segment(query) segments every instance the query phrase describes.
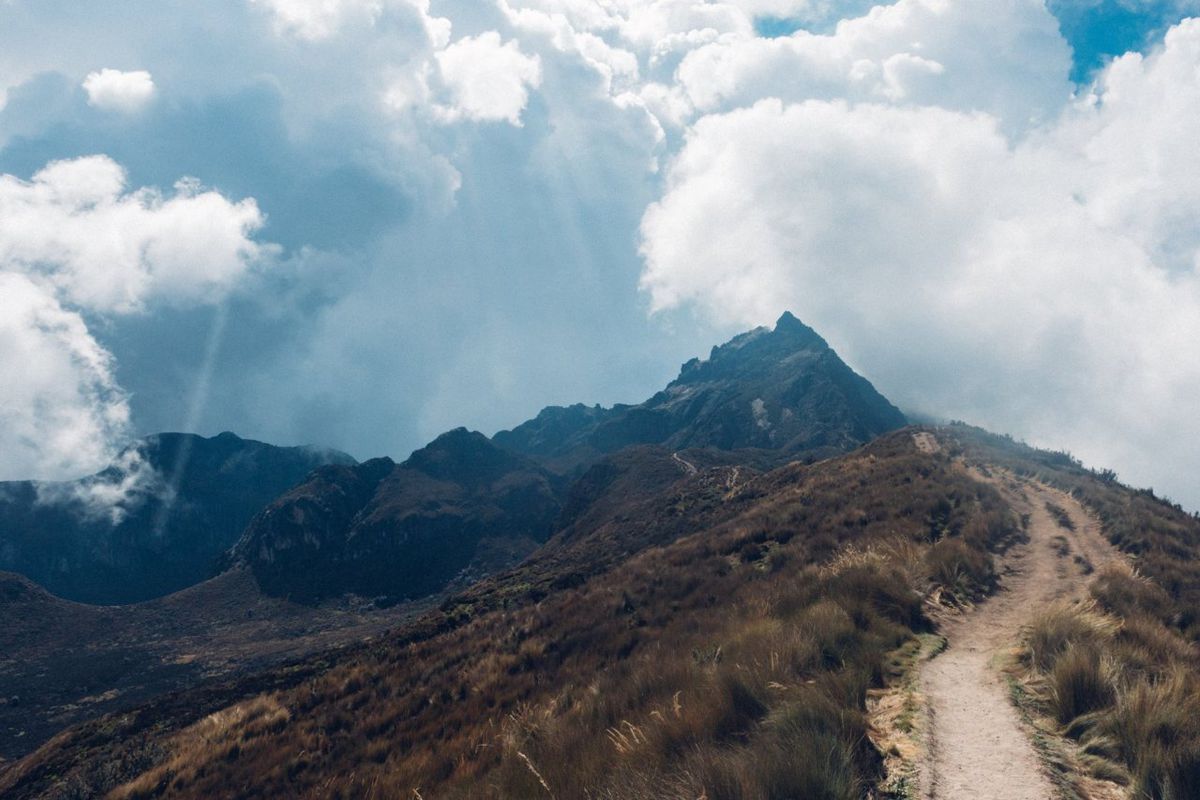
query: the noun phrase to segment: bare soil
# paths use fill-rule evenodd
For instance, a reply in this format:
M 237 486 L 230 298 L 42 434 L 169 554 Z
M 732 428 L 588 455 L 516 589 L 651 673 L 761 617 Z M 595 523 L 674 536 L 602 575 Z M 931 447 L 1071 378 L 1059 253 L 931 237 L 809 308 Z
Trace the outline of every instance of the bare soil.
M 943 619 L 941 627 L 949 642 L 946 651 L 924 665 L 920 682 L 927 709 L 925 754 L 919 769 L 922 800 L 1046 800 L 1055 794 L 1025 727 L 1011 701 L 1008 687 L 996 664 L 1017 647 L 1022 628 L 1036 612 L 1055 600 L 1084 597 L 1090 571 L 1122 556 L 1102 537 L 1099 524 L 1070 496 L 1035 482 L 995 476 L 986 478 L 1000 489 L 1018 512 L 1029 515 L 1028 542 L 1011 548 L 1001 561 L 1000 592 L 974 609 Z M 1048 510 L 1048 504 L 1064 509 L 1075 529 L 1065 526 Z

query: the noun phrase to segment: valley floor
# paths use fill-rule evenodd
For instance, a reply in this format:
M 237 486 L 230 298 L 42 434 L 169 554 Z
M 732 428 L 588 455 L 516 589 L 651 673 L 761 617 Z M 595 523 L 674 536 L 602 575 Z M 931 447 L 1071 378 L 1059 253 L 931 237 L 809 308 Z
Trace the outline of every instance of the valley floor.
M 0 576 L 0 682 L 0 759 L 18 759 L 67 726 L 205 681 L 254 672 L 319 652 L 370 639 L 425 609 L 423 604 L 398 605 L 388 609 L 314 607 L 265 596 L 247 571 L 234 570 L 196 586 L 156 600 L 125 606 L 91 606 L 59 599 L 16 576 Z

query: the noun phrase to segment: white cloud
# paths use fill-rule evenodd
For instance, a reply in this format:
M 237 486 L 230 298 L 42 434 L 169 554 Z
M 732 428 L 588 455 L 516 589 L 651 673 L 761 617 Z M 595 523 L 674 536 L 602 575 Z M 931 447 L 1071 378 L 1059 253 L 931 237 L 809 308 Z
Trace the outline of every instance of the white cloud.
M 452 101 L 440 109 L 440 117 L 448 122 L 464 118 L 479 121 L 506 121 L 515 126 L 520 126 L 520 116 L 528 101 L 529 91 L 540 86 L 542 76 L 540 58 L 522 53 L 515 39 L 502 43 L 499 32 L 489 31 L 477 36 L 460 39 L 435 55 L 440 74 Z
M 1200 365 L 1190 356 L 1200 338 L 1200 234 L 1192 223 L 1200 214 L 1200 124 L 1200 20 L 1173 29 L 1163 51 L 1146 58 L 1126 56 L 1102 75 L 1096 100 L 1070 109 L 1059 123 L 1011 143 L 997 117 L 934 107 L 764 100 L 747 109 L 706 117 L 695 124 L 669 173 L 667 192 L 643 217 L 644 286 L 657 310 L 691 304 L 731 326 L 762 323 L 789 307 L 822 331 L 891 396 L 913 408 L 967 418 L 1046 443 L 1068 444 L 1094 463 L 1122 465 L 1130 478 L 1186 495 L 1193 491 L 1179 465 L 1197 466 L 1192 444 L 1200 435 L 1195 403 L 1200 394 Z
M 111 443 L 128 435 L 129 401 L 114 379 L 112 357 L 95 341 L 78 313 L 64 309 L 47 289 L 18 274 L 0 272 L 0 360 L 8 372 L 0 387 L 0 479 L 77 477 L 104 464 L 112 456 Z
M 290 36 L 313 43 L 328 39 L 355 25 L 371 28 L 390 10 L 416 12 L 431 41 L 438 47 L 444 46 L 450 35 L 450 20 L 431 16 L 429 0 L 249 0 L 253 4 L 264 7 L 272 16 L 276 33 L 282 36 Z
M 95 311 L 125 313 L 139 309 L 153 298 L 178 303 L 209 301 L 223 293 L 272 251 L 249 237 L 263 225 L 264 218 L 253 199 L 232 202 L 215 191 L 201 189 L 194 181 L 181 181 L 170 196 L 151 189 L 128 190 L 124 169 L 104 155 L 50 163 L 26 182 L 9 175 L 0 175 L 0 269 L 22 272 L 54 288 L 56 294 L 68 303 Z
M 115 455 L 102 472 L 77 481 L 39 481 L 35 483 L 37 504 L 45 505 L 66 506 L 79 516 L 88 520 L 105 521 L 114 526 L 123 521 L 129 514 L 142 506 L 150 497 L 171 498 L 172 489 L 161 472 L 148 460 L 140 447 L 129 447 Z M 80 469 L 76 468 L 69 474 L 79 474 Z M 129 431 L 121 430 L 121 434 L 127 436 Z
M 304 40 L 318 40 L 327 38 L 337 32 L 342 25 L 354 18 L 371 22 L 380 14 L 384 6 L 384 0 L 250 0 L 254 3 L 266 7 L 273 15 L 277 31 L 282 34 L 290 34 Z
M 106 68 L 87 75 L 82 85 L 88 96 L 89 105 L 102 110 L 126 113 L 133 113 L 142 109 L 152 100 L 155 93 L 155 86 L 151 74 L 145 70 L 125 71 Z
M 699 111 L 709 112 L 747 105 L 765 96 L 791 100 L 838 98 L 940 105 L 947 108 L 988 111 L 1001 119 L 1009 129 L 1021 130 L 1054 116 L 1070 96 L 1070 50 L 1059 34 L 1056 21 L 1039 0 L 997 0 L 981 3 L 935 0 L 902 0 L 890 6 L 879 6 L 863 17 L 842 21 L 830 35 L 815 35 L 802 30 L 788 37 L 765 39 L 751 36 L 728 38 L 691 51 L 677 70 L 680 87 Z
M 95 156 L 50 163 L 26 182 L 9 175 L 0 175 L 0 362 L 14 370 L 0 385 L 0 478 L 70 479 L 105 466 L 129 437 L 129 400 L 116 381 L 112 356 L 93 338 L 79 311 L 101 316 L 141 311 L 152 301 L 182 304 L 216 301 L 275 249 L 249 238 L 264 222 L 254 200 L 233 202 L 190 181 L 180 181 L 171 197 L 150 189 L 128 190 L 124 170 L 108 157 Z M 84 499 L 115 508 L 111 500 L 140 485 L 141 478 L 111 484 L 95 484 Z

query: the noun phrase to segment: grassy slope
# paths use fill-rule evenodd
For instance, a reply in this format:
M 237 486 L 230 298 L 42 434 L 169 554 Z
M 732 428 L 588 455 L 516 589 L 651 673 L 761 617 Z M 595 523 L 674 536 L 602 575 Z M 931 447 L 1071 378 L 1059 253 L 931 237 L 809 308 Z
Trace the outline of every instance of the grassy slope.
M 53 795 L 57 788 L 80 796 L 122 785 L 116 797 L 226 795 L 340 797 L 857 798 L 879 777 L 879 757 L 868 741 L 863 709 L 866 691 L 888 680 L 895 651 L 928 627 L 921 600 L 938 586 L 957 596 L 982 592 L 992 584 L 990 552 L 1019 534 L 1019 523 L 991 488 L 973 481 L 944 454 L 922 456 L 902 431 L 848 456 L 807 467 L 794 465 L 739 483 L 717 469 L 632 500 L 524 567 L 474 587 L 421 622 L 379 642 L 284 671 L 171 698 L 127 717 L 105 719 L 68 732 L 0 777 L 0 793 L 14 797 Z M 1029 472 L 1072 489 L 1105 517 L 1113 536 L 1138 545 L 1145 571 L 1176 582 L 1160 596 L 1159 623 L 1193 636 L 1196 625 L 1182 612 L 1194 590 L 1190 570 L 1172 563 L 1178 542 L 1195 541 L 1195 521 L 1163 504 L 1108 483 L 1065 460 L 963 427 L 937 433 L 957 456 Z M 602 568 L 584 569 L 602 549 L 611 555 Z M 614 558 L 628 536 L 630 556 Z

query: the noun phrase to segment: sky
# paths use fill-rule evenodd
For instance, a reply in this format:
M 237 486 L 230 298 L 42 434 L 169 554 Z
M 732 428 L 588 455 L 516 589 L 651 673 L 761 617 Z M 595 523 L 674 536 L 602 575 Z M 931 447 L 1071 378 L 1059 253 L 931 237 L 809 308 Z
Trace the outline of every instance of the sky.
M 235 433 L 280 444 L 320 443 L 362 457 L 400 457 L 459 424 L 490 433 L 519 423 L 547 404 L 639 402 L 670 380 L 684 360 L 791 309 L 905 411 L 975 423 L 1115 469 L 1123 479 L 1200 509 L 1200 146 L 1200 14 L 1200 0 L 909 0 L 880 5 L 855 0 L 129 0 L 118 4 L 0 0 L 0 479 L 77 477 L 102 467 L 133 437 L 163 430 Z

